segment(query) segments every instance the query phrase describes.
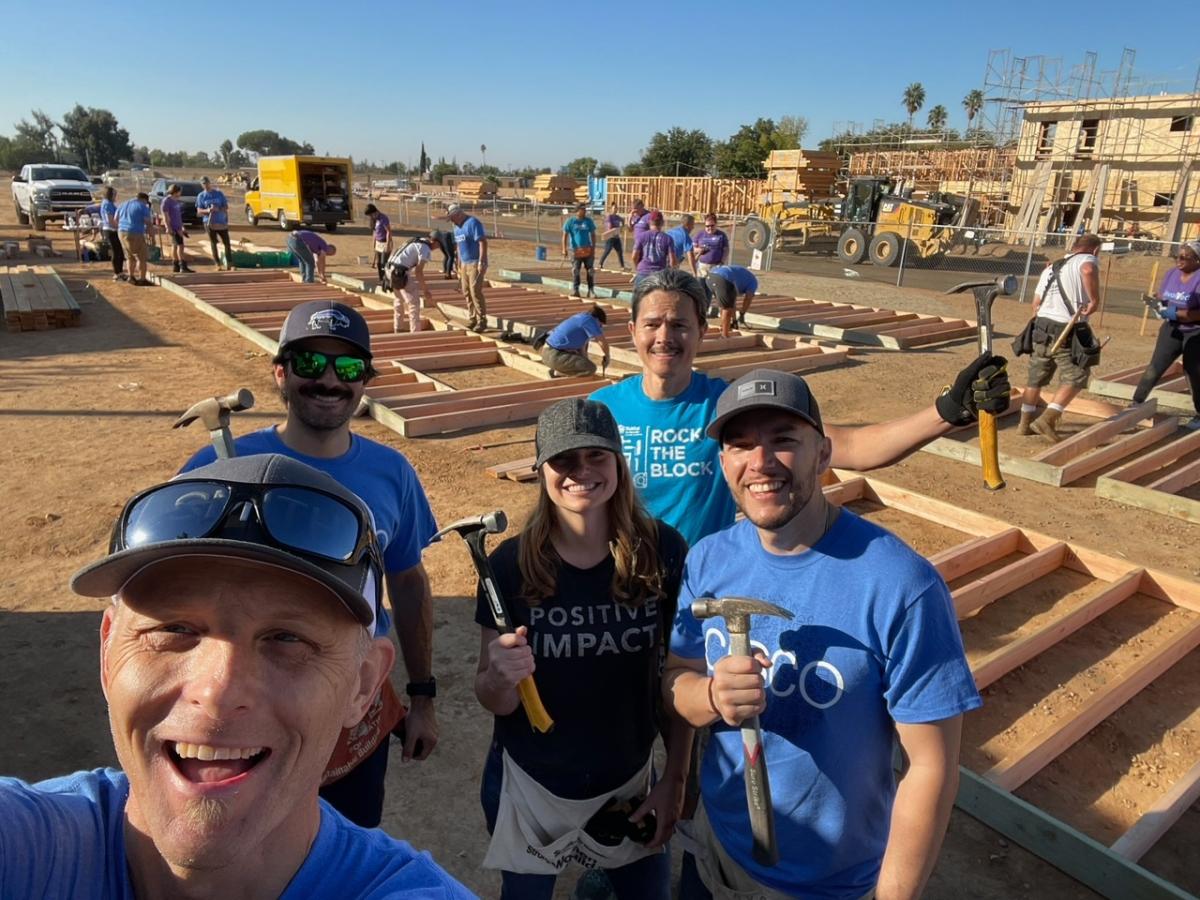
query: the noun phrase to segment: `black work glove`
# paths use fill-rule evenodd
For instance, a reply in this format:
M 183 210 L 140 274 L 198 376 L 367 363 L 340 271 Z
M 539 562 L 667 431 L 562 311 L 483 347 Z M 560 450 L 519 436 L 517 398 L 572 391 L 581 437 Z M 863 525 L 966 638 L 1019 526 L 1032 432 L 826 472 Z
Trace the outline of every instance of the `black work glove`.
M 975 422 L 980 410 L 997 415 L 1008 409 L 1011 388 L 1006 369 L 1007 360 L 1003 357 L 989 354 L 982 354 L 959 373 L 953 385 L 944 389 L 935 402 L 938 413 L 948 423 L 955 426 L 964 426 Z

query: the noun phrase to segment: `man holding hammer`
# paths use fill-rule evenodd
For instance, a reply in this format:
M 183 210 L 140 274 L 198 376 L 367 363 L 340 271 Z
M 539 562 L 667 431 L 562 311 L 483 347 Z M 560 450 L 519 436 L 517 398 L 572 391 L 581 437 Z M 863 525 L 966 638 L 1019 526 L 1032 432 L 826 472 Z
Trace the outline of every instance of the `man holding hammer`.
M 935 569 L 891 533 L 825 500 L 819 482 L 833 452 L 816 401 L 802 377 L 761 368 L 735 380 L 721 395 L 706 433 L 720 444 L 720 468 L 745 520 L 696 544 L 687 558 L 664 687 L 666 702 L 695 727 L 714 726 L 700 769 L 701 805 L 694 823 L 699 879 L 685 870 L 682 900 L 749 892 L 761 897 L 918 898 L 936 860 L 955 796 L 962 714 L 982 704 L 964 656 L 948 588 Z M 907 769 L 896 786 L 891 759 L 894 736 L 907 756 Z M 740 727 L 758 716 L 762 740 L 744 742 Z M 750 655 L 733 655 L 750 616 L 754 614 L 749 636 Z M 746 768 L 769 773 L 771 786 L 746 776 Z M 766 796 L 767 817 L 755 806 Z
M 405 715 L 396 732 L 404 734 L 403 759 L 425 759 L 439 740 L 433 703 L 437 687 L 431 671 L 433 617 L 430 585 L 420 555 L 438 528 L 421 484 L 409 461 L 397 451 L 352 432 L 349 424 L 374 373 L 368 324 L 356 310 L 334 301 L 309 301 L 294 307 L 283 324 L 273 365 L 275 380 L 287 410 L 286 423 L 247 434 L 233 442 L 239 457 L 270 452 L 292 457 L 327 474 L 357 495 L 369 506 L 382 550 L 388 599 L 396 617 L 396 631 L 408 676 L 409 710 L 379 714 L 389 719 L 368 746 L 355 745 L 335 754 L 320 795 L 354 823 L 370 829 L 381 821 L 390 731 L 397 715 Z M 198 451 L 183 467 L 184 472 L 213 461 L 215 453 L 211 446 Z M 381 604 L 374 635 L 387 636 L 391 619 Z M 386 685 L 381 702 L 386 708 L 395 696 Z

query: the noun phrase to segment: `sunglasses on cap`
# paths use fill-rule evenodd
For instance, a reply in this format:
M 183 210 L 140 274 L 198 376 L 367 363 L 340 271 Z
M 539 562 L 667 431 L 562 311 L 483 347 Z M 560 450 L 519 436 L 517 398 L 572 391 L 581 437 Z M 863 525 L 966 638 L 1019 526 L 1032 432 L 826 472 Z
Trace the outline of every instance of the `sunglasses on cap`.
M 365 559 L 379 571 L 381 567 L 371 524 L 361 512 L 340 498 L 314 488 L 295 485 L 258 485 L 206 480 L 169 482 L 143 491 L 126 504 L 112 536 L 111 553 L 147 545 L 180 540 L 217 539 L 272 546 L 315 562 L 331 562 L 351 566 L 360 565 Z
M 362 357 L 346 355 L 331 356 L 321 352 L 306 350 L 297 350 L 288 353 L 285 358 L 295 375 L 308 379 L 318 379 L 323 376 L 328 367 L 332 365 L 338 380 L 345 383 L 352 383 L 362 381 L 367 377 L 370 371 L 370 362 Z

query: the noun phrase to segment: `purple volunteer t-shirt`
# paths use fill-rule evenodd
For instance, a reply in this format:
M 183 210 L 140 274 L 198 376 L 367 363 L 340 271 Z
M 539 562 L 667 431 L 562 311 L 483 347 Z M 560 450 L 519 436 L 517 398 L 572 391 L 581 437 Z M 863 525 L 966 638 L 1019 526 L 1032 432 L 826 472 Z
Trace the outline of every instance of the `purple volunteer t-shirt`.
M 640 212 L 633 210 L 629 216 L 629 222 L 633 230 L 635 237 L 640 234 L 645 233 L 649 228 L 649 210 L 644 210 Z
M 717 265 L 723 263 L 728 247 L 728 237 L 723 231 L 717 230 L 710 234 L 706 230 L 692 240 L 699 254 L 698 261 L 710 265 Z
M 182 214 L 182 205 L 179 200 L 170 195 L 168 195 L 163 198 L 161 205 L 161 209 L 169 231 L 175 233 L 182 233 L 184 229 Z
M 1169 305 L 1181 310 L 1189 310 L 1194 311 L 1200 309 L 1200 271 L 1194 272 L 1185 284 L 1183 274 L 1177 267 L 1168 272 L 1161 283 L 1158 296 Z M 1190 333 L 1200 329 L 1200 323 L 1181 323 L 1176 326 L 1181 332 Z
M 607 216 L 605 220 L 606 229 L 620 228 L 623 224 L 623 218 L 617 214 L 614 213 Z
M 297 231 L 295 236 L 305 244 L 312 253 L 328 252 L 330 245 L 314 232 L 307 230 Z
M 635 252 L 640 249 L 642 253 L 635 272 L 640 275 L 652 274 L 668 267 L 670 263 L 670 253 L 673 248 L 672 238 L 666 232 L 647 230 L 637 235 L 635 242 Z
M 390 221 L 389 217 L 382 213 L 378 213 L 376 219 L 374 227 L 373 236 L 374 241 L 379 242 L 387 241 L 388 237 L 388 230 L 390 226 Z

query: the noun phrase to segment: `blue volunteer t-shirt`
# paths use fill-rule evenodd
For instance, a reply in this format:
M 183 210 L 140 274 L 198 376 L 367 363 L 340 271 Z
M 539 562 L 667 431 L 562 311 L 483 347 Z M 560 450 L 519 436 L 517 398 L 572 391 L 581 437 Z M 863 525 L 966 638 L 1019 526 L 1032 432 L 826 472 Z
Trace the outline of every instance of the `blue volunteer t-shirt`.
M 713 417 L 717 399 L 727 383 L 695 371 L 686 391 L 668 400 L 652 400 L 644 393 L 641 374 L 595 391 L 589 398 L 607 405 L 616 420 L 635 486 L 648 512 L 679 531 L 692 547 L 702 538 L 733 523 L 736 506 L 723 478 L 718 461 L 719 443 L 705 435 L 705 429 Z
M 212 212 L 203 216 L 204 224 L 210 227 L 214 225 L 228 225 L 228 205 L 226 196 L 219 189 L 211 188 L 202 192 L 197 196 L 196 203 L 197 209 L 213 208 Z
M 583 349 L 589 340 L 602 336 L 603 328 L 600 322 L 588 312 L 573 315 L 562 322 L 551 331 L 547 337 L 547 344 L 555 349 L 579 351 Z
M 717 266 L 709 270 L 709 274 L 718 276 L 733 284 L 739 295 L 758 291 L 758 280 L 749 269 L 741 266 Z
M 454 237 L 460 262 L 469 263 L 478 262 L 480 258 L 480 252 L 479 241 L 487 237 L 482 223 L 478 219 L 472 216 L 467 216 L 462 224 L 454 226 Z
M 109 231 L 115 230 L 110 224 L 110 218 L 117 216 L 117 205 L 113 201 L 105 199 L 101 202 L 99 213 L 101 217 L 101 222 L 102 230 Z
M 124 837 L 124 813 L 129 791 L 128 778 L 116 769 L 97 769 L 31 784 L 10 778 L 0 779 L 0 898 L 70 898 L 74 900 L 134 900 L 133 885 L 129 876 Z M 473 896 L 436 865 L 428 853 L 422 853 L 376 829 L 364 829 L 352 824 L 324 800 L 320 800 L 320 827 L 307 856 L 281 895 L 281 900 L 321 897 L 358 898 L 362 900 L 397 898 L 456 900 Z
M 133 234 L 145 234 L 147 225 L 151 219 L 152 215 L 148 206 L 140 200 L 133 198 L 122 203 L 117 211 L 118 231 Z
M 594 245 L 594 239 L 595 225 L 592 219 L 586 217 L 582 220 L 572 217 L 564 223 L 563 230 L 569 237 L 569 241 L 571 249 L 579 249 Z
M 294 451 L 283 442 L 273 426 L 241 436 L 234 441 L 238 456 L 277 453 L 293 458 L 329 475 L 361 498 L 372 513 L 383 554 L 386 573 L 396 573 L 409 569 L 421 562 L 421 554 L 438 528 L 422 486 L 412 466 L 403 455 L 389 447 L 352 433 L 350 449 L 343 455 L 333 458 L 312 457 Z M 186 472 L 216 460 L 213 446 L 206 446 L 195 453 L 179 471 Z M 376 636 L 386 635 L 392 619 L 381 604 L 376 626 Z
M 678 263 L 682 264 L 688 252 L 692 250 L 694 245 L 691 236 L 682 225 L 680 225 L 665 232 L 671 239 L 674 245 L 675 254 Z
M 701 797 L 715 833 L 730 856 L 760 883 L 797 897 L 830 898 L 861 897 L 875 885 L 886 846 L 895 784 L 892 765 L 893 723 L 929 723 L 951 718 L 982 705 L 964 654 L 949 591 L 934 567 L 888 531 L 843 509 L 828 533 L 811 550 L 796 556 L 776 556 L 763 549 L 753 524 L 744 520 L 694 546 L 687 559 L 670 651 L 683 658 L 706 660 L 708 672 L 729 649 L 729 635 L 720 617 L 697 621 L 689 607 L 696 597 L 756 597 L 793 611 L 794 620 L 755 615 L 751 639 L 774 663 L 767 673 L 767 706 L 761 718 L 781 860 L 776 867 L 763 867 L 753 859 L 744 784 L 743 748 L 739 730 L 717 721 L 700 767 Z

